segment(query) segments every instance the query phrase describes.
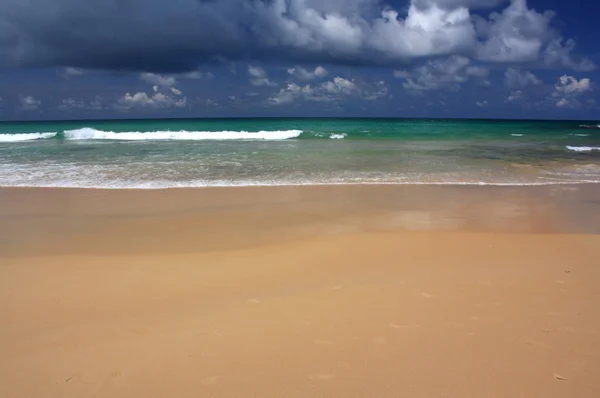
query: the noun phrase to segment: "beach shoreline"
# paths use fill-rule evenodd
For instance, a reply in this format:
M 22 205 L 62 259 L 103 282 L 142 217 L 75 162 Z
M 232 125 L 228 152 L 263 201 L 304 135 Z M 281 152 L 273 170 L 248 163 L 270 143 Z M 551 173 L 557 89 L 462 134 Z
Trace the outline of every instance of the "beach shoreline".
M 600 185 L 578 185 L 529 187 L 451 186 L 386 186 L 270 187 L 151 190 L 0 188 L 0 336 L 0 397 L 128 397 L 132 396 L 181 397 L 212 396 L 216 397 L 397 396 L 433 397 L 593 396 L 600 387 L 600 320 L 597 315 L 600 247 Z

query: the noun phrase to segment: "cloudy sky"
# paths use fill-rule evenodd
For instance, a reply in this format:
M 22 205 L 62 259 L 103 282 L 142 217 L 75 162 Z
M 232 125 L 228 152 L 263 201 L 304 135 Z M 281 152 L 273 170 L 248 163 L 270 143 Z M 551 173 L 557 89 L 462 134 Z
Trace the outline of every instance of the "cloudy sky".
M 468 117 L 600 119 L 600 55 L 598 19 L 600 4 L 594 1 L 532 0 L 80 0 L 4 0 L 0 2 L 0 120 L 172 117 L 319 116 Z

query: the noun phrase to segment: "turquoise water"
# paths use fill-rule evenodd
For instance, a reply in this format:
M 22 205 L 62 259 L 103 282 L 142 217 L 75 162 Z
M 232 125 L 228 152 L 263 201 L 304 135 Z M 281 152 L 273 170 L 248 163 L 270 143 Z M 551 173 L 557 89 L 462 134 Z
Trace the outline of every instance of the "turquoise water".
M 552 121 L 357 119 L 192 119 L 186 120 L 128 120 L 0 123 L 0 186 L 84 187 L 89 188 L 156 188 L 255 185 L 339 184 L 493 184 L 522 185 L 557 184 L 575 182 L 600 182 L 600 129 L 598 122 Z

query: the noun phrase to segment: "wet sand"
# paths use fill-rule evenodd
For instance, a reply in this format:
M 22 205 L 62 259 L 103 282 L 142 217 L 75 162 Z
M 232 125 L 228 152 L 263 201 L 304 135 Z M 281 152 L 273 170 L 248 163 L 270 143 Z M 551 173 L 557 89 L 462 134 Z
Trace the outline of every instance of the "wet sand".
M 155 191 L 115 191 L 51 189 L 0 189 L 0 397 L 399 397 L 592 397 L 600 390 L 600 235 L 600 185 L 539 187 L 346 186 L 339 187 L 241 188 Z

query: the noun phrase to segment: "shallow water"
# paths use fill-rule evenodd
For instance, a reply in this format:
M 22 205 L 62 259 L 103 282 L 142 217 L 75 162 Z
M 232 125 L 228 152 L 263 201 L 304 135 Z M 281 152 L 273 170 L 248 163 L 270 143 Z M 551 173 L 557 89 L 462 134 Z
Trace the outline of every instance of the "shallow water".
M 272 185 L 368 184 L 455 184 L 540 185 L 579 182 L 591 183 L 600 182 L 600 128 L 593 122 L 463 120 L 339 119 L 212 119 L 208 120 L 156 120 L 0 123 L 0 186 L 84 187 L 89 188 L 149 188 Z

